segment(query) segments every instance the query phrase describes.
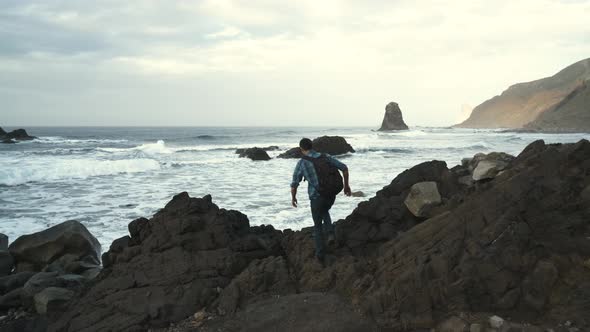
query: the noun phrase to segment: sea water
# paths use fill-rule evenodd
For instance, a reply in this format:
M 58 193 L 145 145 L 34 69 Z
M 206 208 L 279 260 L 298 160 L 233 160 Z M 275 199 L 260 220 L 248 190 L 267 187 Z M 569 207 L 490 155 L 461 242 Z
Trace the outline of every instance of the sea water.
M 278 154 L 297 145 L 302 137 L 314 138 L 325 135 L 344 136 L 357 152 L 337 157 L 349 166 L 351 190 L 364 192 L 367 197 L 351 197 L 339 196 L 331 212 L 334 221 L 348 216 L 360 202 L 369 198 L 404 170 L 424 161 L 443 160 L 451 167 L 460 163 L 461 159 L 482 152 L 501 151 L 517 155 L 533 140 L 542 139 L 549 143 L 566 143 L 590 138 L 589 134 L 552 134 L 510 133 L 497 130 L 481 130 L 416 127 L 406 131 L 386 133 L 373 131 L 369 128 L 218 128 L 208 127 L 138 128 L 39 127 L 25 129 L 38 140 L 13 144 L 0 144 L 0 232 L 8 235 L 11 242 L 21 235 L 42 230 L 64 221 L 74 219 L 83 223 L 99 240 L 105 251 L 114 239 L 127 235 L 127 223 L 138 217 L 149 217 L 162 208 L 175 194 L 185 191 L 197 198 L 211 193 L 214 203 L 222 208 L 238 210 L 247 215 L 252 225 L 271 224 L 280 229 L 299 229 L 312 225 L 305 181 L 298 193 L 299 208 L 291 208 L 290 183 L 297 159 L 276 159 Z M 252 161 L 234 154 L 235 148 L 264 147 L 278 145 L 279 151 L 270 151 L 271 161 Z

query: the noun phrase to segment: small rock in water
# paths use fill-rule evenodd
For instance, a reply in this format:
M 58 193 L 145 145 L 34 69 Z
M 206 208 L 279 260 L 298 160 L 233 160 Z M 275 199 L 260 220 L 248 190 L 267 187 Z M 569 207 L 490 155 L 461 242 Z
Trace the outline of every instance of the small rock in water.
M 351 196 L 354 197 L 365 197 L 365 196 L 364 192 L 360 191 L 355 191 L 357 192 L 352 192 Z

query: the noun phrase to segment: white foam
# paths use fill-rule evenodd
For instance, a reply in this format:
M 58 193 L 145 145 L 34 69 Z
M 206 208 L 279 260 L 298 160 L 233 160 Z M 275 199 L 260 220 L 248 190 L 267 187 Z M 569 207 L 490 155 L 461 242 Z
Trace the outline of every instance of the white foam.
M 81 179 L 96 176 L 112 175 L 123 173 L 136 173 L 156 170 L 160 169 L 160 165 L 157 161 L 150 159 L 105 160 L 85 159 L 52 159 L 44 158 L 42 159 L 30 160 L 12 164 L 6 165 L 0 168 L 0 184 L 12 186 L 22 184 L 29 182 L 48 182 L 66 179 Z

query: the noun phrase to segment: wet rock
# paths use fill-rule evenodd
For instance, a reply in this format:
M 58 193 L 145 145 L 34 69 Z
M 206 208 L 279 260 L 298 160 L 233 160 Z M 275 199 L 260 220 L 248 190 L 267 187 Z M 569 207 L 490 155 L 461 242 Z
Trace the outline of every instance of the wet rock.
M 394 102 L 390 102 L 390 103 L 386 105 L 384 118 L 381 127 L 378 131 L 404 130 L 407 130 L 408 128 L 403 119 L 402 113 L 400 109 L 398 104 Z
M 422 182 L 414 184 L 410 189 L 410 191 L 405 200 L 404 203 L 409 210 L 417 217 L 423 218 L 432 216 L 431 214 L 433 207 L 440 205 L 442 201 L 436 182 L 431 181 L 427 182 Z
M 9 250 L 15 259 L 17 267 L 24 263 L 32 264 L 37 271 L 41 270 L 46 266 L 54 261 L 67 254 L 76 256 L 80 259 L 89 256 L 98 263 L 100 262 L 100 244 L 96 238 L 79 222 L 72 220 L 57 225 L 40 232 L 19 237 L 9 246 Z
M 0 297 L 0 310 L 6 310 L 10 308 L 13 308 L 20 307 L 22 304 L 23 288 L 18 288 L 10 291 L 1 296 Z
M 75 294 L 73 291 L 65 289 L 66 288 L 49 287 L 36 294 L 34 297 L 34 302 L 35 308 L 37 313 L 41 315 L 45 315 L 51 311 L 54 311 L 65 303 L 73 298 Z
M 364 192 L 360 191 L 354 191 L 356 192 L 352 192 L 351 195 L 353 197 L 364 197 L 366 196 Z
M 265 151 L 275 151 L 279 150 L 279 147 L 277 146 L 269 146 L 265 147 L 259 148 Z M 239 148 L 234 152 L 237 154 L 242 154 L 246 152 L 246 151 L 251 148 Z
M 354 153 L 355 151 L 351 145 L 347 142 L 345 138 L 338 136 L 323 136 L 317 138 L 312 141 L 313 148 L 316 152 L 325 153 L 332 155 L 339 155 L 349 153 L 349 152 Z M 280 154 L 277 158 L 301 158 L 302 156 L 300 149 L 297 147 L 290 149 L 284 153 Z
M 259 161 L 266 161 L 271 159 L 267 152 L 263 149 L 255 147 L 253 148 L 246 149 L 238 155 L 241 159 L 246 157 L 252 159 L 250 160 Z
M 37 138 L 33 136 L 29 136 L 25 130 L 23 129 L 18 129 L 7 133 L 2 130 L 5 133 L 0 133 L 0 138 L 4 139 L 5 140 L 31 140 Z
M 0 277 L 8 275 L 13 270 L 14 264 L 14 260 L 12 256 L 8 251 L 4 250 L 0 250 Z

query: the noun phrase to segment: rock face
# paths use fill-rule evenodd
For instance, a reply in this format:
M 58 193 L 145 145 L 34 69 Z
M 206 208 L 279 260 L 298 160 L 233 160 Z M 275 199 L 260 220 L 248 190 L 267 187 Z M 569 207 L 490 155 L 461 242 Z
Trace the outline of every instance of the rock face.
M 100 258 L 101 246 L 97 239 L 79 222 L 72 220 L 57 225 L 40 232 L 19 237 L 9 246 L 9 251 L 15 259 L 17 268 L 20 266 L 30 266 L 31 270 L 38 271 L 44 268 L 55 261 L 67 255 L 66 259 L 70 261 L 85 261 L 96 264 L 100 264 Z
M 240 159 L 246 157 L 252 159 L 250 160 L 259 161 L 266 161 L 271 159 L 267 152 L 264 149 L 255 147 L 243 150 L 239 155 Z
M 384 118 L 381 127 L 379 131 L 403 130 L 407 130 L 408 128 L 403 119 L 401 110 L 398 104 L 394 102 L 390 102 L 390 103 L 386 105 Z
M 533 121 L 524 126 L 525 128 L 538 131 L 555 132 L 586 132 L 590 131 L 590 81 L 584 81 L 560 102 L 542 113 Z
M 25 130 L 23 129 L 19 129 L 12 131 L 8 133 L 6 132 L 1 128 L 0 129 L 0 140 L 4 143 L 14 143 L 13 139 L 14 140 L 31 140 L 37 138 L 33 136 L 29 136 Z
M 349 153 L 349 152 L 354 153 L 355 151 L 351 145 L 347 142 L 345 138 L 338 136 L 324 136 L 316 138 L 312 141 L 313 148 L 316 152 L 325 153 L 332 155 L 339 155 Z M 302 156 L 299 148 L 295 147 L 279 155 L 278 158 L 301 158 Z
M 280 254 L 280 233 L 271 227 L 250 227 L 247 217 L 239 212 L 220 209 L 211 201 L 211 197 L 191 198 L 185 192 L 178 195 L 150 220 L 138 219 L 129 225 L 130 237 L 117 247 L 112 246 L 103 256 L 104 269 L 95 284 L 81 297 L 70 304 L 70 309 L 57 321 L 50 326 L 50 330 L 63 331 L 145 330 L 149 327 L 166 327 L 169 323 L 182 320 L 214 302 L 221 291 L 253 261 Z
M 422 182 L 414 184 L 410 189 L 410 191 L 404 202 L 406 206 L 415 217 L 431 217 L 432 208 L 441 204 L 442 200 L 438 190 L 436 182 L 430 181 L 428 182 Z
M 456 127 L 471 128 L 519 128 L 528 127 L 532 129 L 569 131 L 574 130 L 581 130 L 586 131 L 590 130 L 589 113 L 590 109 L 587 103 L 587 85 L 586 81 L 590 79 L 590 59 L 584 59 L 564 69 L 553 76 L 530 82 L 517 84 L 510 87 L 499 96 L 494 97 L 476 107 L 468 119 Z

